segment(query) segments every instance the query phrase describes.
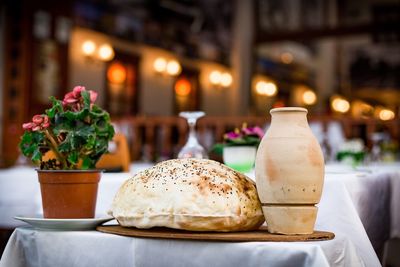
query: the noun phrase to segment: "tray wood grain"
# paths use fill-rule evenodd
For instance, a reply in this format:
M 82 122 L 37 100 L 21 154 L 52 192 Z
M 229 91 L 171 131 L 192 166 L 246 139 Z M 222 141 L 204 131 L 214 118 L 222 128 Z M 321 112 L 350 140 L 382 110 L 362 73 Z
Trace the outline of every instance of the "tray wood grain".
M 242 241 L 259 241 L 282 242 L 288 242 L 319 241 L 330 240 L 335 237 L 334 233 L 323 231 L 315 231 L 311 234 L 301 235 L 288 235 L 272 234 L 267 231 L 266 227 L 262 227 L 257 230 L 241 232 L 200 232 L 179 230 L 167 228 L 162 228 L 140 229 L 132 227 L 122 227 L 119 225 L 112 225 L 108 226 L 98 226 L 96 229 L 101 232 L 126 236 L 148 238 L 179 239 L 198 240 L 235 242 Z

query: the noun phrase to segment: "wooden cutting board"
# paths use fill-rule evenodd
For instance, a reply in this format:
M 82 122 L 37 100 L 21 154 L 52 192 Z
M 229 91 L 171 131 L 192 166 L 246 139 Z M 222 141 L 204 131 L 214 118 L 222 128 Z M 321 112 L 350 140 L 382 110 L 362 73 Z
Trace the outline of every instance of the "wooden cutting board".
M 179 230 L 167 228 L 162 228 L 140 229 L 132 227 L 122 227 L 118 225 L 112 225 L 110 226 L 98 226 L 96 229 L 101 232 L 126 236 L 148 238 L 179 239 L 199 240 L 218 241 L 229 241 L 233 242 L 242 241 L 259 241 L 282 242 L 309 241 L 317 241 L 330 240 L 335 237 L 334 233 L 322 231 L 315 231 L 314 233 L 305 235 L 288 235 L 272 234 L 267 232 L 266 227 L 262 227 L 258 230 L 242 232 L 230 232 L 226 233 L 218 232 L 199 232 Z

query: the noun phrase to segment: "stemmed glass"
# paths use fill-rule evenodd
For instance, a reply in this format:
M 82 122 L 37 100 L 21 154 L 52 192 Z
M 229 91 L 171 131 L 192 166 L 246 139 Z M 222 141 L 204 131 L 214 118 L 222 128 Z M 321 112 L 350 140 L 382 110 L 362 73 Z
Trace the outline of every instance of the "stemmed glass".
M 381 143 L 384 139 L 385 138 L 383 133 L 376 132 L 371 135 L 372 145 L 370 156 L 371 163 L 375 163 L 380 161 L 381 159 L 381 150 L 380 145 Z
M 180 112 L 179 115 L 187 120 L 189 127 L 189 136 L 187 141 L 178 154 L 178 158 L 201 158 L 206 159 L 208 158 L 207 154 L 205 150 L 199 143 L 197 139 L 196 134 L 195 128 L 197 120 L 205 115 L 205 113 L 201 111 L 197 111 L 191 112 L 185 111 L 187 112 Z

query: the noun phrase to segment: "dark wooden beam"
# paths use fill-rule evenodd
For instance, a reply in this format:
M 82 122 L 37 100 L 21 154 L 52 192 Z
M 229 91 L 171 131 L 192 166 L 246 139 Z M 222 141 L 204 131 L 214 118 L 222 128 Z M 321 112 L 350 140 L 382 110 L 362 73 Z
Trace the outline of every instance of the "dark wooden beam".
M 340 37 L 349 35 L 372 34 L 370 35 L 383 34 L 389 32 L 398 32 L 398 29 L 395 28 L 397 25 L 392 23 L 388 24 L 366 24 L 351 26 L 341 26 L 333 28 L 328 27 L 319 29 L 310 29 L 298 31 L 272 32 L 268 32 L 258 31 L 255 42 L 258 44 L 275 42 L 291 40 L 289 41 L 308 41 L 321 38 L 336 37 Z

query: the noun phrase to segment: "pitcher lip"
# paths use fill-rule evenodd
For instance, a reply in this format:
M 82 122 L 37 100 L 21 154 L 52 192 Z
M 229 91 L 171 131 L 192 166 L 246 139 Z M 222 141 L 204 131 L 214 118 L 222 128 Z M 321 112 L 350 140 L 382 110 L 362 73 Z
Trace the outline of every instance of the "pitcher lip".
M 304 108 L 300 107 L 281 107 L 279 108 L 274 108 L 270 110 L 270 114 L 277 112 L 290 112 L 295 111 L 308 113 L 308 110 Z

